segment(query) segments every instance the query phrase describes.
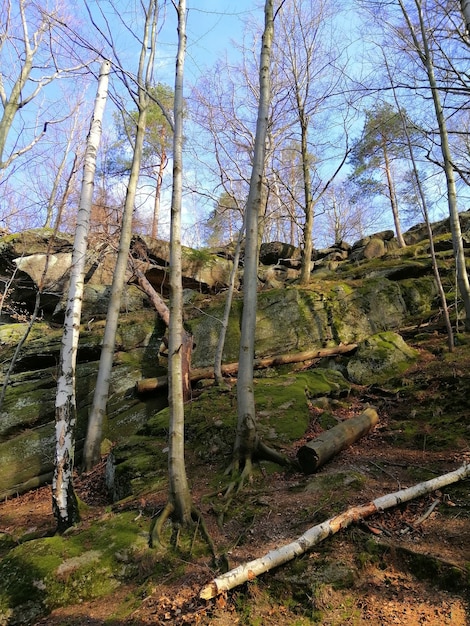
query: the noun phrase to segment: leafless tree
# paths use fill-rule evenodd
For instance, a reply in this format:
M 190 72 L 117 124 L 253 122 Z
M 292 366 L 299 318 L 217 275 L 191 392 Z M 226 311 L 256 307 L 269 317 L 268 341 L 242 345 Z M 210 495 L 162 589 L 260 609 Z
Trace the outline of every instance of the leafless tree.
M 157 24 L 159 12 L 157 0 L 149 0 L 144 10 L 144 27 L 135 87 L 137 93 L 135 98 L 138 111 L 135 139 L 130 176 L 127 186 L 125 203 L 122 217 L 118 255 L 114 272 L 99 367 L 84 449 L 84 467 L 89 470 L 99 461 L 103 419 L 106 411 L 117 328 L 122 294 L 124 286 L 132 233 L 132 221 L 140 169 L 146 125 L 146 117 L 149 105 L 149 92 L 151 85 L 156 49 Z
M 53 510 L 59 532 L 63 532 L 78 521 L 79 517 L 78 503 L 73 488 L 73 478 L 75 443 L 76 408 L 75 387 L 75 372 L 83 294 L 85 266 L 96 162 L 96 156 L 101 135 L 102 120 L 107 97 L 110 66 L 109 62 L 103 62 L 101 69 L 93 117 L 88 138 L 84 162 L 82 187 L 73 247 L 71 273 L 62 341 L 56 399 L 56 443 L 52 492 Z

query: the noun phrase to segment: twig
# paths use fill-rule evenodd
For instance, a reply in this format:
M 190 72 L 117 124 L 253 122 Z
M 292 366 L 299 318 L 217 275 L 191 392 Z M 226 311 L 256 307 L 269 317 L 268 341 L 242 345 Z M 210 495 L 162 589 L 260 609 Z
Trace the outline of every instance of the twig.
M 427 511 L 412 525 L 417 526 L 421 524 L 429 517 L 440 501 L 439 497 L 438 499 L 434 500 L 430 506 L 427 510 Z

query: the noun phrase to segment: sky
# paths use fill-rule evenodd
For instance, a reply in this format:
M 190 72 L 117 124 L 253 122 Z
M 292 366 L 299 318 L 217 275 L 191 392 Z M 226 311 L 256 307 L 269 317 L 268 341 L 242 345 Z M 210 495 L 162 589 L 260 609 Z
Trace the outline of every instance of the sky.
M 256 0 L 187 0 L 187 44 L 185 66 L 185 80 L 189 83 L 195 82 L 199 76 L 212 66 L 217 59 L 225 55 L 235 59 L 237 52 L 232 42 L 242 42 L 245 21 L 263 23 L 264 15 L 264 3 Z M 157 64 L 156 79 L 172 84 L 174 80 L 175 63 L 177 39 L 176 24 L 176 12 L 170 4 L 167 8 L 167 13 L 165 21 L 157 42 Z
M 184 93 L 189 94 L 192 85 L 207 71 L 211 71 L 216 60 L 225 56 L 235 61 L 239 54 L 233 42 L 242 43 L 246 23 L 264 23 L 264 0 L 187 0 L 187 22 L 186 27 L 187 43 L 184 72 Z M 165 83 L 173 87 L 175 78 L 175 67 L 178 38 L 176 29 L 177 23 L 176 11 L 168 2 L 167 13 L 160 33 L 157 39 L 157 54 L 154 77 L 155 81 Z M 186 194 L 183 200 L 183 225 L 190 236 L 194 236 L 193 219 L 201 210 L 211 210 L 212 202 L 204 208 L 207 203 L 203 196 L 197 197 Z M 162 194 L 162 219 L 170 203 L 171 190 L 167 187 Z M 137 45 L 134 52 L 127 51 L 129 66 L 136 68 L 139 51 Z M 191 165 L 186 157 L 185 164 L 185 175 L 191 178 Z M 112 107 L 107 112 L 108 123 L 112 121 Z M 153 210 L 153 199 L 148 199 L 149 211 Z M 208 186 L 212 188 L 213 182 L 208 182 Z M 172 167 L 170 163 L 167 172 Z M 170 177 L 166 175 L 167 183 Z

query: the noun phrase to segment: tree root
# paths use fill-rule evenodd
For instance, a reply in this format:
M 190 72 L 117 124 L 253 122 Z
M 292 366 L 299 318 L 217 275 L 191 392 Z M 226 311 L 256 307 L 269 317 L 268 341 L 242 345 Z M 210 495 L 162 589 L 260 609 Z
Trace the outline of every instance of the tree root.
M 148 544 L 150 548 L 163 545 L 162 536 L 162 528 L 166 521 L 170 518 L 174 511 L 174 505 L 169 501 L 161 513 L 153 518 L 150 526 L 149 533 Z
M 155 516 L 152 520 L 149 531 L 148 544 L 150 548 L 159 547 L 163 547 L 164 543 L 162 536 L 163 526 L 172 516 L 175 510 L 174 505 L 169 501 L 159 515 Z M 209 533 L 201 513 L 195 506 L 191 511 L 191 521 L 195 526 L 190 551 L 192 555 L 198 531 L 210 550 L 214 562 L 217 562 L 217 556 L 214 543 Z M 179 537 L 182 525 L 177 521 L 173 521 L 172 537 L 171 544 L 176 548 L 178 547 Z
M 300 471 L 300 466 L 297 460 L 293 460 L 270 447 L 265 444 L 259 440 L 256 452 L 256 458 L 259 460 L 264 460 L 273 462 L 283 467 L 291 468 Z

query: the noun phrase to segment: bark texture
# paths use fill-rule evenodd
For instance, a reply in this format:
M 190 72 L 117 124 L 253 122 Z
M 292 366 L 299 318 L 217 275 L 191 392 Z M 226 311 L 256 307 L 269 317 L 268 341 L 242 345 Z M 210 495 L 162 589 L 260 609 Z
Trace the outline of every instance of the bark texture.
M 379 420 L 377 413 L 374 409 L 368 408 L 364 412 L 333 427 L 299 449 L 297 454 L 297 458 L 303 472 L 307 474 L 313 473 L 339 452 L 370 432 L 375 426 Z
M 101 67 L 100 76 L 92 121 L 86 147 L 80 200 L 73 249 L 70 282 L 63 330 L 56 399 L 56 442 L 52 491 L 53 511 L 60 532 L 75 524 L 79 519 L 79 512 L 72 481 L 74 464 L 76 413 L 77 413 L 75 391 L 76 365 L 84 285 L 85 263 L 94 185 L 97 153 L 101 136 L 103 114 L 107 98 L 110 63 L 105 61 Z

